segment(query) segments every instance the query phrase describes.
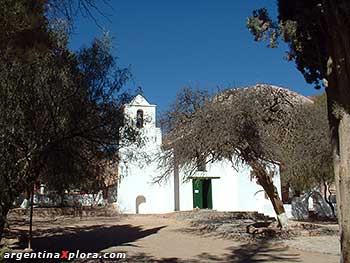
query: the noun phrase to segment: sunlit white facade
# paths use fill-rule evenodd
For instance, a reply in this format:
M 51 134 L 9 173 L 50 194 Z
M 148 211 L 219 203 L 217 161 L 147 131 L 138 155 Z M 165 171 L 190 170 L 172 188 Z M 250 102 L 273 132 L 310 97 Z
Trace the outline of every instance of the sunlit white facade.
M 144 140 L 143 145 L 133 145 L 124 149 L 121 153 L 121 160 L 119 167 L 120 182 L 118 186 L 118 196 L 117 205 L 121 212 L 128 213 L 165 213 L 177 210 L 191 210 L 195 207 L 213 209 L 220 211 L 256 211 L 271 216 L 275 216 L 271 203 L 266 197 L 262 187 L 256 184 L 255 180 L 250 177 L 251 168 L 243 164 L 238 167 L 233 168 L 230 162 L 223 161 L 207 164 L 205 172 L 198 172 L 190 179 L 183 183 L 184 173 L 181 169 L 161 185 L 153 183 L 154 179 L 162 174 L 158 164 L 157 155 L 161 153 L 162 135 L 160 128 L 156 127 L 156 105 L 149 104 L 142 95 L 137 95 L 125 108 L 125 115 L 139 128 Z M 280 195 L 281 185 L 278 166 L 271 166 L 275 174 L 273 180 Z

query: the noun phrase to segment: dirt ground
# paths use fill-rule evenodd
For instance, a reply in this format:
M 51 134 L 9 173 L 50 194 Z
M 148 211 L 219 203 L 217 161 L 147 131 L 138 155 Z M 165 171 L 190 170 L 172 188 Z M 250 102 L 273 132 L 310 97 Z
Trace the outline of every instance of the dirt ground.
M 180 263 L 191 262 L 230 262 L 234 263 L 253 262 L 308 262 L 326 263 L 339 262 L 339 256 L 336 247 L 338 242 L 334 236 L 310 237 L 302 237 L 292 240 L 280 241 L 245 242 L 226 239 L 207 233 L 200 233 L 185 220 L 180 220 L 172 215 L 130 215 L 126 216 L 83 218 L 84 219 L 61 217 L 53 219 L 34 218 L 34 235 L 33 246 L 36 251 L 50 251 L 55 252 L 63 250 L 93 252 L 127 252 L 127 260 L 117 262 L 176 262 Z M 7 234 L 6 241 L 16 249 L 22 249 L 26 247 L 27 219 L 23 218 L 10 218 L 10 230 Z M 112 262 L 110 261 L 84 260 L 79 262 Z M 22 236 L 19 243 L 14 239 L 18 236 Z M 331 248 L 324 250 L 331 243 Z

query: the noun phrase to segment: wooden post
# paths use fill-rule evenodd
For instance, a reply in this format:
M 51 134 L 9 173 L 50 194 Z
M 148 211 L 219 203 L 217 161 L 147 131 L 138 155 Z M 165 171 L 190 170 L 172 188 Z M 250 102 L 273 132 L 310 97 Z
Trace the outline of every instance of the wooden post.
M 33 209 L 34 193 L 34 186 L 33 184 L 31 193 L 30 210 L 30 215 L 29 228 L 28 245 L 28 250 L 32 250 L 32 231 L 33 215 Z
M 176 158 L 176 154 L 174 152 L 174 210 L 176 211 L 180 211 L 180 185 L 179 170 L 179 166 L 178 162 Z

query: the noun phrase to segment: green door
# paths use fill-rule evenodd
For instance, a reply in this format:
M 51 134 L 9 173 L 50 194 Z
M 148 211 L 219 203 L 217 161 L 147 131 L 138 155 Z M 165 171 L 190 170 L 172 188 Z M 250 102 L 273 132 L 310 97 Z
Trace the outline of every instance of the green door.
M 198 179 L 192 179 L 193 187 L 193 208 L 203 208 L 203 200 L 202 195 L 203 189 L 202 184 L 202 180 Z
M 194 208 L 207 209 L 212 209 L 212 192 L 211 179 L 203 179 L 195 178 L 197 179 L 192 179 L 193 187 L 193 206 Z

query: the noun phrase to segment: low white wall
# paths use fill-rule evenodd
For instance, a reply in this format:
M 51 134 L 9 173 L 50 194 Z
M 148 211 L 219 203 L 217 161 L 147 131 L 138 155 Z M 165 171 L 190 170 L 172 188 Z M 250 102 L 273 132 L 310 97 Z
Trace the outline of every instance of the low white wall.
M 286 215 L 288 219 L 294 219 L 293 215 L 292 214 L 292 205 L 290 204 L 284 204 L 284 207 Z

